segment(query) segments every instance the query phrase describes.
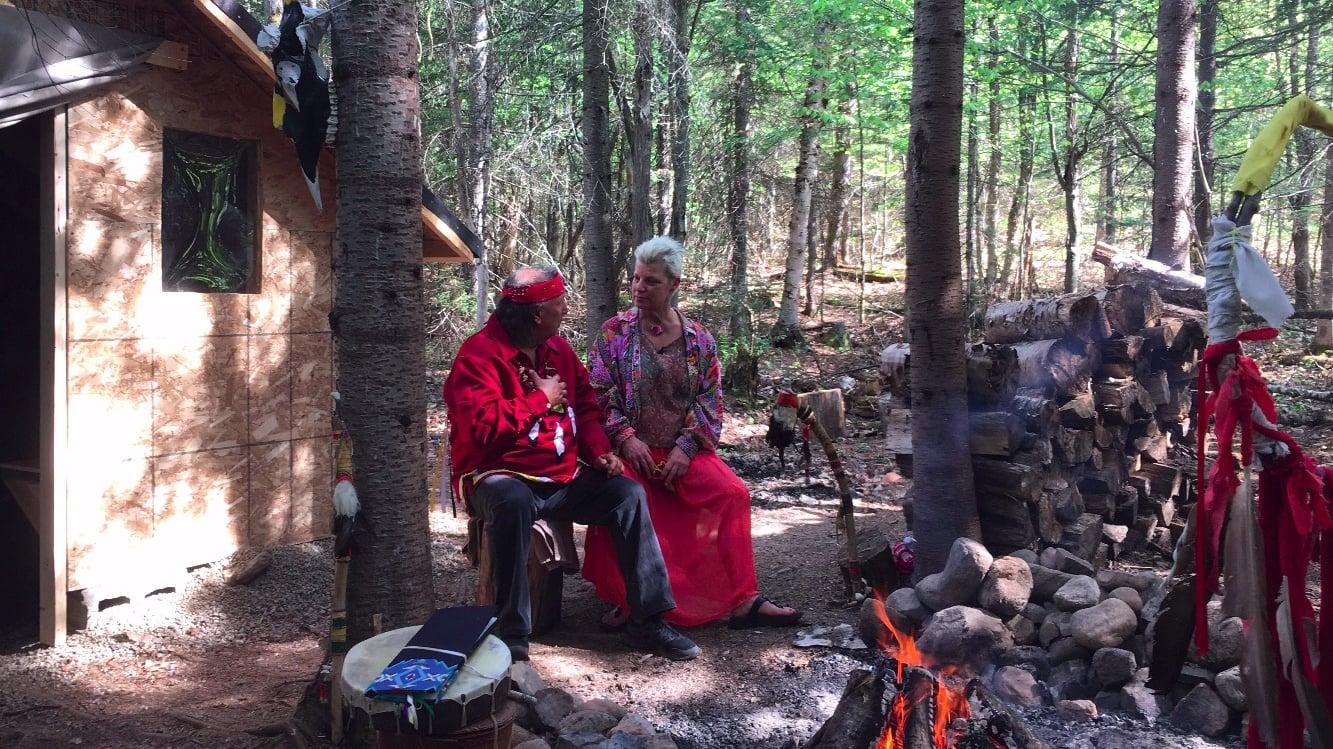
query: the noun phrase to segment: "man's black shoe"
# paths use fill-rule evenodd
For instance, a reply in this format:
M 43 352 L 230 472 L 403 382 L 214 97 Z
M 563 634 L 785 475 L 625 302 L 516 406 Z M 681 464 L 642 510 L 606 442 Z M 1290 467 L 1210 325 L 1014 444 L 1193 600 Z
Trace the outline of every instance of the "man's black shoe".
M 527 640 L 514 640 L 512 641 L 505 641 L 509 649 L 512 662 L 529 661 L 529 646 Z
M 700 655 L 701 650 L 692 640 L 674 629 L 659 618 L 655 618 L 645 622 L 636 622 L 632 620 L 628 623 L 626 631 L 626 642 L 634 649 L 653 653 L 674 660 L 690 660 Z

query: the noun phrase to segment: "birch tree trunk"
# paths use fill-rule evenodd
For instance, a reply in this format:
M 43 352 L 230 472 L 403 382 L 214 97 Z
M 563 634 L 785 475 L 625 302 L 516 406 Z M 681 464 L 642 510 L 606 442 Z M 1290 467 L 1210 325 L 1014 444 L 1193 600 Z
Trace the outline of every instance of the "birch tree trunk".
M 1148 257 L 1178 269 L 1188 269 L 1192 222 L 1191 190 L 1194 158 L 1194 128 L 1196 88 L 1195 75 L 1195 0 L 1161 0 L 1157 21 L 1157 48 L 1153 160 L 1154 164 L 1152 226 L 1152 237 Z
M 973 298 L 978 284 L 978 275 L 982 264 L 978 256 L 979 246 L 977 224 L 978 191 L 979 185 L 978 173 L 980 169 L 978 137 L 979 137 L 976 108 L 970 108 L 967 117 L 967 170 L 965 214 L 965 252 L 967 295 L 969 306 L 974 302 Z M 968 83 L 968 100 L 977 101 L 979 94 L 979 85 L 975 77 Z M 974 19 L 971 26 L 971 35 L 976 36 L 978 20 Z
M 988 136 L 989 158 L 985 176 L 985 188 L 983 214 L 986 261 L 985 283 L 988 297 L 994 296 L 993 286 L 998 276 L 997 209 L 1002 147 L 1000 139 L 999 99 L 1000 95 L 1000 81 L 997 73 L 999 65 L 999 36 L 994 16 L 988 20 L 990 50 L 989 63 L 992 73 L 992 78 L 989 84 L 988 109 Z
M 755 37 L 747 0 L 734 0 L 737 36 L 744 41 L 739 52 L 733 96 L 733 125 L 731 147 L 731 177 L 728 196 L 728 214 L 733 245 L 731 275 L 729 333 L 734 340 L 748 341 L 752 332 L 748 301 L 747 267 L 748 261 L 748 206 L 750 190 L 750 168 L 749 161 L 751 108 L 753 101 L 753 76 L 752 47 L 747 43 Z
M 906 301 L 912 357 L 914 511 L 912 528 L 918 542 L 916 576 L 923 576 L 942 569 L 952 543 L 959 537 L 981 538 L 970 462 L 956 457 L 968 455 L 965 343 L 967 311 L 960 259 L 958 213 L 961 120 L 963 88 L 964 0 L 941 0 L 914 4 L 914 36 L 906 199 L 907 272 Z
M 340 124 L 337 134 L 337 233 L 334 304 L 330 319 L 337 356 L 337 382 L 344 425 L 354 445 L 354 474 L 364 513 L 376 533 L 352 558 L 348 581 L 349 643 L 355 643 L 373 634 L 377 614 L 385 630 L 422 623 L 434 608 L 425 462 L 426 420 L 424 317 L 420 208 L 422 172 L 417 69 L 418 50 L 416 4 L 358 2 L 334 6 L 333 79 L 337 82 Z
M 634 71 L 634 96 L 631 108 L 632 131 L 629 136 L 630 162 L 630 243 L 634 247 L 652 236 L 651 194 L 652 118 L 652 83 L 653 79 L 652 58 L 651 10 L 648 0 L 637 0 L 632 26 L 636 63 Z
M 1097 232 L 1099 239 L 1115 244 L 1117 231 L 1117 197 L 1119 177 L 1118 172 L 1117 131 L 1113 128 L 1108 128 L 1103 152 L 1102 173 L 1102 181 L 1100 195 L 1100 208 Z M 1109 51 L 1108 60 L 1113 70 L 1120 62 L 1119 37 L 1119 6 L 1113 6 L 1110 10 Z
M 1080 42 L 1078 34 L 1079 22 L 1079 7 L 1076 0 L 1070 6 L 1070 21 L 1066 38 L 1064 65 L 1065 85 L 1065 147 L 1059 177 L 1059 181 L 1063 190 L 1066 225 L 1064 291 L 1069 294 L 1076 290 L 1081 236 L 1082 209 L 1079 164 L 1083 154 L 1079 143 L 1079 125 L 1074 86 L 1078 73 Z
M 1292 249 L 1294 272 L 1293 303 L 1297 310 L 1310 309 L 1312 296 L 1309 225 L 1311 198 L 1314 189 L 1315 173 L 1314 162 L 1316 149 L 1315 136 L 1308 128 L 1300 128 L 1295 135 L 1295 144 L 1300 171 L 1299 188 L 1289 201 L 1293 211 Z M 1293 95 L 1303 92 L 1311 95 L 1318 70 L 1319 22 L 1316 17 L 1319 8 L 1307 0 L 1305 18 L 1308 27 L 1303 88 L 1293 91 Z M 1297 72 L 1293 68 L 1293 80 Z
M 589 341 L 596 336 L 601 324 L 616 312 L 617 280 L 614 270 L 613 203 L 611 187 L 613 177 L 609 133 L 608 0 L 584 0 L 582 20 L 583 40 L 583 100 L 582 129 L 585 170 L 583 184 L 585 211 L 583 238 L 587 304 L 586 329 Z
M 475 323 L 479 329 L 488 317 L 487 300 L 489 281 L 489 262 L 486 239 L 486 206 L 489 187 L 494 111 L 493 71 L 490 58 L 489 0 L 471 0 L 471 54 L 469 62 L 469 157 L 465 178 L 467 182 L 467 215 L 474 231 L 481 240 L 481 255 L 474 268 L 474 294 L 476 301 Z
M 798 316 L 811 208 L 813 187 L 818 175 L 818 137 L 825 80 L 816 73 L 808 80 L 800 117 L 802 124 L 799 146 L 799 157 L 793 187 L 793 201 L 789 226 L 783 291 L 778 318 L 771 336 L 775 343 L 791 344 L 800 339 Z

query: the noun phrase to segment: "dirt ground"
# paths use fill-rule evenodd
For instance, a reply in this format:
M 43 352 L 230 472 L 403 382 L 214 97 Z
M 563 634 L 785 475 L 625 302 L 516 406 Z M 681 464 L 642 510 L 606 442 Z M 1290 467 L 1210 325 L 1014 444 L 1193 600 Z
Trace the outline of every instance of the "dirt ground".
M 119 747 L 272 747 L 284 739 L 254 734 L 287 718 L 322 656 L 321 640 L 327 629 L 332 560 L 327 540 L 277 549 L 272 567 L 249 587 L 226 587 L 226 574 L 249 559 L 253 551 L 192 571 L 176 589 L 102 611 L 60 651 L 33 647 L 30 633 L 0 633 L 0 748 Z M 547 682 L 588 698 L 601 697 L 620 702 L 672 734 L 680 747 L 797 747 L 831 714 L 850 670 L 874 659 L 869 651 L 793 647 L 795 630 L 733 631 L 718 623 L 689 631 L 704 650 L 695 662 L 674 663 L 625 649 L 617 635 L 601 633 L 595 624 L 606 607 L 580 577 L 566 577 L 563 625 L 534 643 L 532 661 Z M 809 485 L 790 457 L 784 473 L 764 440 L 766 405 L 733 403 L 725 426 L 723 456 L 752 489 L 754 550 L 762 592 L 806 612 L 806 626 L 855 623 L 856 611 L 840 607 L 841 581 L 835 562 L 840 540 L 834 533 L 836 490 L 821 456 Z M 840 351 L 816 342 L 807 352 L 771 351 L 763 354 L 762 378 L 769 388 L 794 381 L 833 387 L 842 371 L 875 365 L 881 346 L 901 339 L 901 284 L 875 285 L 867 304 L 871 324 L 856 325 L 856 286 L 831 283 L 827 288 L 825 322 L 846 321 L 855 345 Z M 871 418 L 854 417 L 839 444 L 856 494 L 859 526 L 880 525 L 892 540 L 904 533 L 900 504 L 911 483 L 899 477 Z M 464 520 L 436 507 L 430 512 L 438 606 L 468 603 L 476 586 L 475 573 L 460 552 L 466 533 Z M 1100 724 L 1112 738 L 1093 744 L 1063 731 L 1049 714 L 1034 717 L 1056 746 L 1220 746 L 1112 717 Z M 1295 331 L 1258 352 L 1272 382 L 1327 388 L 1333 359 L 1293 356 L 1309 338 Z M 1299 438 L 1322 460 L 1333 458 L 1333 427 L 1299 429 Z M 703 305 L 700 316 L 716 326 L 720 310 Z M 1315 404 L 1281 399 L 1285 407 L 1310 409 Z M 432 411 L 432 430 L 441 425 L 437 404 Z

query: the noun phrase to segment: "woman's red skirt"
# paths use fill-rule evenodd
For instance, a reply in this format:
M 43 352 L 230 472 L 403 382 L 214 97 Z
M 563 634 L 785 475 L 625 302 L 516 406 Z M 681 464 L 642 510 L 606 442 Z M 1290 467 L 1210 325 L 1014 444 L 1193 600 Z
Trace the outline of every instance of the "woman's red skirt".
M 627 465 L 624 474 L 640 482 L 646 491 L 648 508 L 663 554 L 677 608 L 663 615 L 673 625 L 692 627 L 728 617 L 733 610 L 757 595 L 757 581 L 752 549 L 749 489 L 714 452 L 702 451 L 693 458 L 685 475 L 676 484 L 674 492 L 667 490 L 660 480 L 642 478 Z M 587 531 L 583 576 L 595 586 L 598 596 L 609 603 L 623 608 L 627 605 L 624 581 L 620 572 L 611 535 L 605 528 L 590 526 Z M 650 448 L 654 461 L 663 463 L 670 452 L 670 448 Z

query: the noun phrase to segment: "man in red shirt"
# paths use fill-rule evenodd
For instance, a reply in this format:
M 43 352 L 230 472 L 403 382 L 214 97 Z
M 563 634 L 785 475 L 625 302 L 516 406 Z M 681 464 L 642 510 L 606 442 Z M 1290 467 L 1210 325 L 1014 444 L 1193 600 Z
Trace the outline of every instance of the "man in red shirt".
M 630 646 L 682 661 L 699 655 L 699 647 L 661 620 L 661 614 L 676 607 L 642 486 L 627 477 L 602 428 L 602 418 L 582 360 L 557 332 L 568 310 L 563 280 L 555 268 L 523 267 L 506 279 L 496 309 L 483 328 L 462 344 L 443 389 L 449 417 L 451 457 L 457 490 L 471 511 L 482 513 L 486 520 L 499 613 L 494 632 L 508 644 L 516 660 L 526 660 L 531 617 L 527 563 L 532 523 L 540 517 L 608 527 L 612 534 L 632 613 L 626 635 Z

